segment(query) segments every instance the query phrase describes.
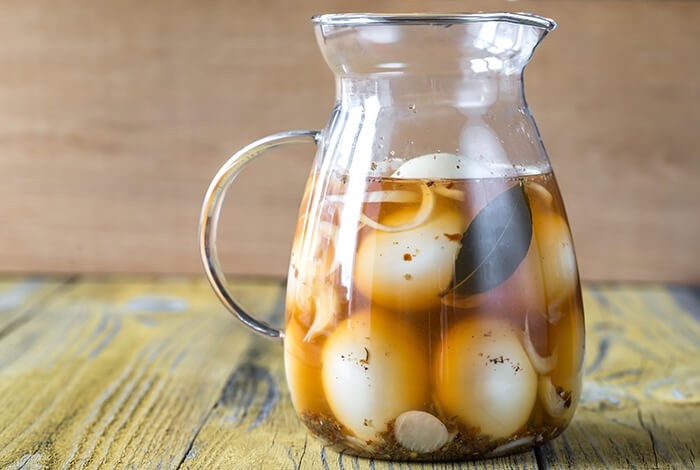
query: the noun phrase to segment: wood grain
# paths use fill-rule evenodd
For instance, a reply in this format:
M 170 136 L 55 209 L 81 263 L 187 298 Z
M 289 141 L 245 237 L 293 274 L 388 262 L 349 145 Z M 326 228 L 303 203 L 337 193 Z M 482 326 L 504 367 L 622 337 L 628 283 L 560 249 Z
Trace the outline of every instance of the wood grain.
M 628 285 L 590 287 L 585 298 L 588 337 L 586 377 L 582 399 L 574 421 L 562 437 L 538 449 L 547 468 L 574 468 L 580 469 L 615 468 L 697 468 L 700 439 L 698 428 L 700 417 L 700 364 L 697 359 L 700 348 L 700 297 L 696 292 L 693 302 L 684 306 L 662 286 L 644 286 L 643 290 Z
M 0 339 L 25 322 L 40 310 L 46 300 L 70 284 L 70 278 L 63 279 L 59 278 L 51 279 L 31 278 L 17 276 L 0 279 Z
M 200 203 L 209 180 L 231 152 L 257 137 L 284 129 L 324 127 L 333 102 L 333 79 L 319 55 L 308 18 L 312 13 L 357 10 L 423 10 L 426 6 L 417 0 L 376 2 L 343 0 L 299 2 L 151 1 L 96 2 L 69 0 L 56 7 L 53 2 L 8 0 L 0 4 L 0 201 L 0 270 L 6 272 L 199 272 L 195 235 Z M 527 73 L 527 95 L 551 157 L 569 210 L 584 279 L 700 281 L 696 239 L 700 229 L 700 132 L 698 61 L 693 60 L 700 38 L 698 2 L 649 0 L 629 1 L 476 1 L 438 0 L 430 4 L 434 10 L 527 10 L 557 18 L 560 27 L 539 47 Z M 222 222 L 221 250 L 224 266 L 232 273 L 283 275 L 286 271 L 297 207 L 313 150 L 301 149 L 256 161 L 232 191 Z
M 0 341 L 0 402 L 0 469 L 32 461 L 39 468 L 178 468 L 198 430 L 214 406 L 228 374 L 250 342 L 251 336 L 225 314 L 202 282 L 185 280 L 147 281 L 118 283 L 103 281 L 81 282 L 43 307 L 41 313 Z M 278 310 L 280 284 L 241 283 L 237 289 L 243 296 L 242 301 L 261 314 Z
M 700 418 L 700 288 L 654 284 L 588 284 L 584 289 L 588 336 L 584 393 L 573 422 L 561 437 L 531 453 L 479 462 L 421 464 L 375 461 L 338 454 L 308 435 L 293 412 L 284 380 L 281 347 L 251 334 L 228 315 L 216 301 L 209 287 L 201 279 L 108 277 L 103 279 L 37 280 L 10 278 L 0 281 L 0 302 L 6 305 L 22 291 L 22 300 L 5 309 L 3 315 L 33 311 L 26 320 L 0 337 L 0 469 L 109 468 L 356 469 L 500 469 L 697 468 L 700 440 L 696 429 Z M 281 321 L 283 290 L 279 281 L 234 280 L 230 285 L 243 305 L 274 324 Z M 29 294 L 26 285 L 40 285 Z

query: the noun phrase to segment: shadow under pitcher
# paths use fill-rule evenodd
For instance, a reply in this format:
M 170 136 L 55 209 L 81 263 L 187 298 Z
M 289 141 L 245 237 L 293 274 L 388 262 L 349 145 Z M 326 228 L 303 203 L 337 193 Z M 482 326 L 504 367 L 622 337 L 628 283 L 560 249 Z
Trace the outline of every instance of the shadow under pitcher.
M 200 248 L 205 271 L 218 297 L 233 314 L 254 331 L 283 343 L 286 376 L 294 408 L 310 432 L 341 452 L 380 459 L 432 461 L 474 459 L 526 451 L 559 435 L 570 421 L 580 395 L 584 346 L 584 320 L 578 273 L 569 227 L 555 177 L 523 93 L 523 71 L 539 42 L 556 26 L 551 19 L 523 13 L 484 13 L 480 14 L 327 14 L 312 19 L 323 56 L 336 76 L 336 104 L 325 129 L 284 132 L 261 139 L 236 153 L 219 171 L 206 194 L 200 221 Z M 247 162 L 268 150 L 293 143 L 311 143 L 318 147 L 301 206 L 289 267 L 284 330 L 278 330 L 246 313 L 229 294 L 216 251 L 216 226 L 225 191 Z

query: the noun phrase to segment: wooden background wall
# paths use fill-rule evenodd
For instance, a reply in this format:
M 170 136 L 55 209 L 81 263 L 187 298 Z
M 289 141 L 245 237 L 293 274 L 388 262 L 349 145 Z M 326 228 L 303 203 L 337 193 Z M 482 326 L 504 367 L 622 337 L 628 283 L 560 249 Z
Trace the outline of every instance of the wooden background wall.
M 282 1 L 180 1 L 2 0 L 0 8 L 0 272 L 200 272 L 196 243 L 196 228 L 201 199 L 211 176 L 233 151 L 253 139 L 282 129 L 323 127 L 333 103 L 333 78 L 321 60 L 308 18 L 314 13 L 337 11 L 422 11 L 425 1 Z M 560 26 L 539 48 L 526 75 L 527 93 L 567 201 L 583 278 L 592 279 L 700 281 L 700 2 L 649 0 L 480 1 L 430 1 L 430 9 L 440 11 L 507 10 L 531 11 L 556 18 Z M 312 154 L 273 155 L 255 163 L 232 193 L 224 212 L 221 248 L 224 267 L 231 273 L 285 274 L 298 201 Z

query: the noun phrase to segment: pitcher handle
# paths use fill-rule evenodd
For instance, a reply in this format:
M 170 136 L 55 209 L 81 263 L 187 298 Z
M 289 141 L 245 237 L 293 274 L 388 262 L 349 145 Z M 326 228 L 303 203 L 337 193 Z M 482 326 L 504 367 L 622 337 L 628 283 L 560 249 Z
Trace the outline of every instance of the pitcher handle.
M 258 320 L 246 312 L 234 299 L 226 287 L 226 280 L 220 265 L 216 244 L 218 220 L 222 204 L 227 190 L 246 164 L 266 151 L 290 144 L 303 143 L 311 143 L 318 144 L 320 137 L 320 132 L 315 130 L 296 130 L 273 134 L 258 140 L 246 146 L 233 155 L 219 170 L 211 182 L 204 199 L 199 224 L 199 241 L 200 255 L 207 278 L 218 298 L 225 307 L 246 326 L 255 332 L 272 339 L 281 342 L 284 336 L 283 331 L 273 327 L 262 321 Z

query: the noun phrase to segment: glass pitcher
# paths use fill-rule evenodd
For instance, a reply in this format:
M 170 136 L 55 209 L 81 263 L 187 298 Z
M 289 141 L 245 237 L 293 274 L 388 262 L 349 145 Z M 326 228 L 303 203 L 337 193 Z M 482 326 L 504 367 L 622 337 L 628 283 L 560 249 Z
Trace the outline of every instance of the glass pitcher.
M 325 130 L 284 132 L 261 139 L 238 152 L 223 166 L 210 185 L 201 214 L 200 243 L 204 268 L 217 295 L 230 311 L 254 331 L 283 342 L 287 381 L 296 413 L 311 432 L 339 451 L 368 457 L 403 460 L 462 460 L 520 452 L 546 442 L 561 433 L 570 420 L 580 394 L 584 343 L 584 320 L 577 267 L 563 203 L 540 136 L 523 94 L 523 71 L 540 40 L 556 26 L 552 20 L 529 14 L 495 13 L 487 14 L 329 14 L 312 18 L 323 56 L 335 74 L 337 101 Z M 285 326 L 283 332 L 254 318 L 242 309 L 228 293 L 216 251 L 216 225 L 225 190 L 247 162 L 269 149 L 293 143 L 316 143 L 317 152 L 302 201 L 288 273 Z

